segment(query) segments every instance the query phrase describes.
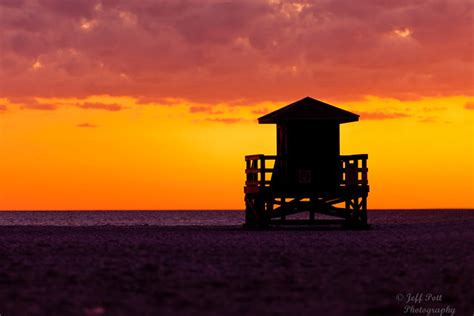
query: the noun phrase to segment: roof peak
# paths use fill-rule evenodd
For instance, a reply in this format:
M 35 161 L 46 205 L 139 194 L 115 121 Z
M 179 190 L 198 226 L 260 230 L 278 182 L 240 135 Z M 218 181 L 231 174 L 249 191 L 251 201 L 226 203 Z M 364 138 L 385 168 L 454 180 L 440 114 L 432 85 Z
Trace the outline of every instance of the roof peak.
M 327 103 L 320 101 L 309 96 L 303 98 L 275 111 L 258 118 L 259 123 L 264 124 L 277 124 L 286 121 L 330 121 L 338 123 L 343 123 L 357 121 L 359 117 L 359 115 L 350 112 L 336 107 Z

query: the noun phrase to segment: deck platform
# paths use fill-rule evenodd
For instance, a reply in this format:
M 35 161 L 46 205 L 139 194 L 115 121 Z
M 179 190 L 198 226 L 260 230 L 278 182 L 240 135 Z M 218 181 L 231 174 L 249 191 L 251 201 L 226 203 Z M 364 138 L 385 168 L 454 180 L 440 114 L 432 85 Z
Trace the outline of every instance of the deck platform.
M 339 178 L 335 187 L 322 189 L 312 188 L 305 189 L 289 187 L 277 182 L 279 177 L 275 177 L 275 172 L 284 161 L 284 157 L 260 155 L 250 155 L 245 157 L 246 165 L 246 180 L 244 189 L 246 208 L 246 214 L 245 227 L 257 226 L 262 227 L 273 225 L 341 225 L 352 228 L 369 228 L 367 221 L 367 197 L 369 192 L 367 163 L 368 155 L 364 154 L 358 155 L 348 155 L 340 156 Z M 308 213 L 308 219 L 291 219 L 287 217 L 300 213 Z M 337 219 L 325 219 L 329 216 Z M 324 219 L 318 218 L 323 215 Z

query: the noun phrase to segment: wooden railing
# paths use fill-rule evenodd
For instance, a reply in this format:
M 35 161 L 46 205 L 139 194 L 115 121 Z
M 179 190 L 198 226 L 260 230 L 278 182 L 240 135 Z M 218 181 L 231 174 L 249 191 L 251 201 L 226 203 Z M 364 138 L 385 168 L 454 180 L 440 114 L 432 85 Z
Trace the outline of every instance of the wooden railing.
M 245 174 L 246 172 L 245 193 L 257 192 L 261 189 L 266 187 L 269 188 L 271 181 L 271 176 L 273 172 L 275 161 L 277 157 L 274 155 L 272 156 L 260 154 L 261 155 L 251 155 L 245 156 L 246 166 Z
M 279 156 L 258 154 L 245 156 L 246 165 L 245 174 L 246 172 L 245 193 L 255 193 L 270 187 L 271 183 L 271 178 L 276 160 Z M 368 185 L 368 179 L 367 175 L 368 171 L 367 164 L 368 154 L 358 154 L 356 155 L 344 155 L 340 156 L 340 166 L 341 170 L 340 187 L 363 187 Z
M 341 169 L 341 173 L 340 186 L 345 187 L 352 187 L 357 186 L 362 187 L 368 185 L 368 171 L 367 164 L 368 154 L 358 154 L 356 155 L 340 155 Z

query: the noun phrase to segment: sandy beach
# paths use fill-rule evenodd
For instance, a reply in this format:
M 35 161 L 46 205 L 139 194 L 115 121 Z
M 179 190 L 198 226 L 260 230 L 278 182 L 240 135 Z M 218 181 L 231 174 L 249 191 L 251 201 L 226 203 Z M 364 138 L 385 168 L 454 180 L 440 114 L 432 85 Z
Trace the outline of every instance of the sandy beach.
M 373 212 L 369 214 L 373 227 L 371 231 L 343 231 L 335 229 L 276 229 L 265 231 L 244 230 L 239 226 L 95 226 L 73 227 L 49 226 L 0 226 L 0 312 L 1 316 L 34 315 L 245 315 L 265 314 L 286 315 L 427 315 L 426 311 L 445 308 L 445 316 L 455 307 L 455 315 L 472 315 L 474 311 L 474 254 L 474 211 L 419 211 L 403 213 L 403 219 L 388 223 L 379 221 L 380 213 Z M 406 302 L 417 295 L 420 300 Z

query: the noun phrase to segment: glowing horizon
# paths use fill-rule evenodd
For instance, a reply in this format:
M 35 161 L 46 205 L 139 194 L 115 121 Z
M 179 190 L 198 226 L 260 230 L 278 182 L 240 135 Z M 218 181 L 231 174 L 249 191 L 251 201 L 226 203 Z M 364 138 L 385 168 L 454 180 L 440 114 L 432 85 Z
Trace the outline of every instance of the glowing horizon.
M 1 153 L 0 210 L 125 209 L 243 209 L 244 154 L 275 154 L 275 126 L 258 125 L 256 118 L 307 95 L 361 115 L 361 121 L 341 125 L 341 154 L 369 153 L 369 209 L 426 208 L 474 208 L 474 61 L 472 21 L 473 3 L 468 1 L 406 3 L 361 1 L 356 3 L 345 1 L 242 1 L 237 2 L 201 1 L 158 3 L 150 1 L 127 3 L 105 1 L 77 1 L 73 4 L 58 0 L 5 2 L 0 4 L 0 145 Z

